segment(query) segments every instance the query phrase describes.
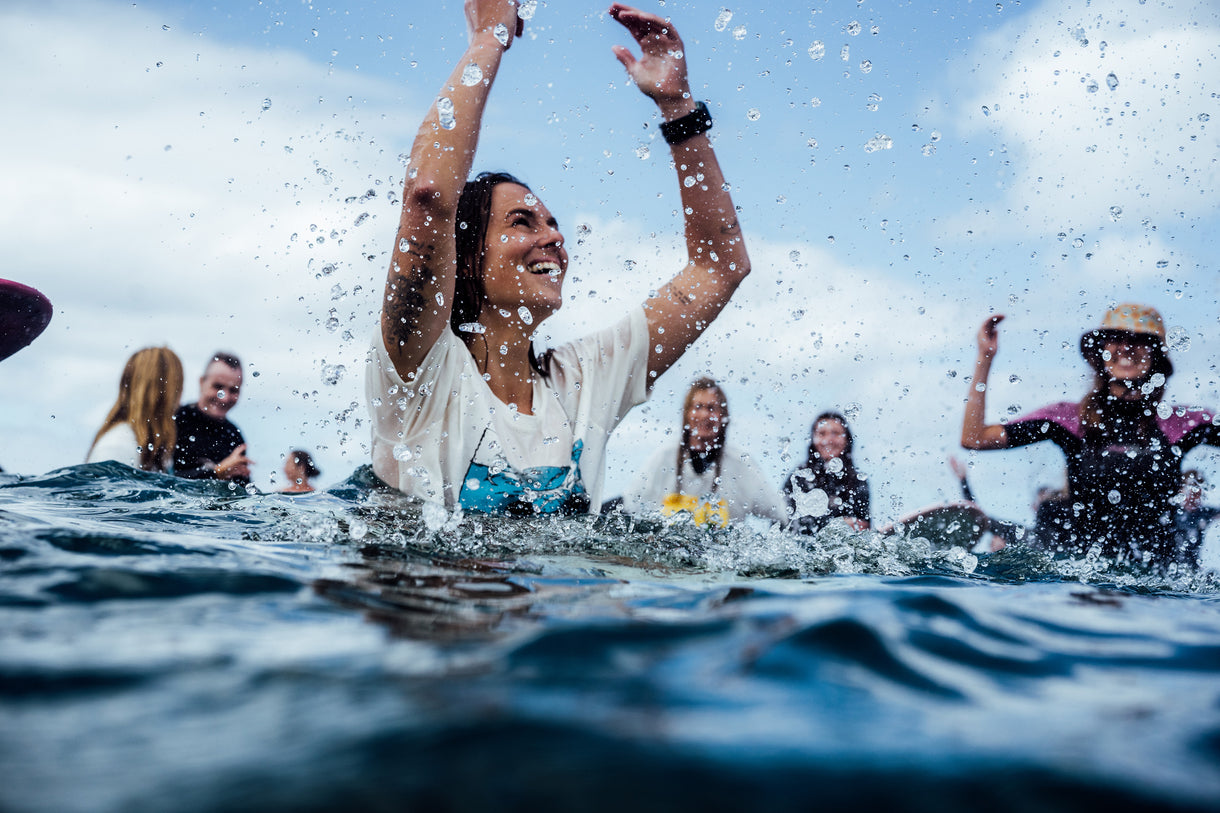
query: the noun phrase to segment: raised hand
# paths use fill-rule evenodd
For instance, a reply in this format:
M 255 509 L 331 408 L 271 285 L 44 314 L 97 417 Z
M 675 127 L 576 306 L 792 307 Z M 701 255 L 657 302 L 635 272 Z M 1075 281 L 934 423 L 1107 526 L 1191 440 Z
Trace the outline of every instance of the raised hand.
M 980 328 L 977 336 L 979 355 L 988 359 L 994 358 L 998 350 L 998 324 L 1005 319 L 1004 315 L 997 314 L 989 317 L 984 321 Z
M 609 9 L 609 15 L 626 28 L 640 46 L 643 55 L 637 59 L 626 46 L 613 46 L 613 52 L 640 90 L 659 104 L 691 99 L 683 43 L 674 26 L 659 16 L 616 2 Z

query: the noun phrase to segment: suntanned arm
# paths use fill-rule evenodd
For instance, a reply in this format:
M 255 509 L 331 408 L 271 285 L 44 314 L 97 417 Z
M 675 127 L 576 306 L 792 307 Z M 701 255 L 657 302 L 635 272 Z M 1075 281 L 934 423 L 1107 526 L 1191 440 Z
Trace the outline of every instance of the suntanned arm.
M 435 101 L 422 124 L 412 147 L 404 189 L 403 206 L 388 273 L 381 315 L 382 335 L 390 357 L 400 377 L 412 376 L 443 330 L 447 330 L 453 303 L 456 267 L 454 238 L 457 201 L 472 167 L 485 106 L 506 48 L 495 36 L 496 25 L 503 25 L 510 46 L 523 27 L 512 0 L 466 0 L 465 9 L 471 41 L 438 95 L 452 103 L 452 111 L 440 111 Z M 462 82 L 463 72 L 473 63 L 482 74 L 482 80 L 469 87 Z
M 707 134 L 699 134 L 670 148 L 676 168 L 683 210 L 688 259 L 684 268 L 645 304 L 651 346 L 648 363 L 649 383 L 675 363 L 724 308 L 730 297 L 751 268 L 730 194 Z M 640 90 L 654 100 L 666 122 L 680 118 L 695 109 L 695 101 L 691 96 L 682 41 L 673 26 L 660 17 L 616 3 L 610 7 L 610 15 L 624 25 L 640 45 L 643 54 L 638 60 L 623 46 L 614 47 L 614 52 Z
M 1003 424 L 985 424 L 986 389 L 992 362 L 998 349 L 998 325 L 1005 317 L 1001 315 L 993 315 L 984 322 L 978 331 L 978 355 L 963 418 L 961 443 L 963 448 L 981 450 L 1008 448 L 1008 439 Z

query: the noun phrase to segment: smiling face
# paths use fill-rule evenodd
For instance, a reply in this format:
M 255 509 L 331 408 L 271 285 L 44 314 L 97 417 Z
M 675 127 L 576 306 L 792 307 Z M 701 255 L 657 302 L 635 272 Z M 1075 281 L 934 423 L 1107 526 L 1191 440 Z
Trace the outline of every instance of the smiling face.
M 1152 350 L 1147 344 L 1114 339 L 1104 344 L 1102 357 L 1105 370 L 1112 380 L 1125 382 L 1140 380 L 1152 370 Z
M 207 367 L 203 376 L 200 380 L 200 396 L 197 406 L 204 414 L 216 419 L 224 419 L 229 411 L 235 406 L 239 398 L 242 381 L 242 372 L 222 362 L 213 360 Z
M 847 444 L 847 434 L 845 426 L 839 421 L 835 419 L 825 419 L 818 422 L 813 433 L 812 440 L 814 448 L 820 458 L 826 461 L 840 457 L 845 451 Z
M 688 446 L 692 452 L 703 454 L 712 449 L 719 438 L 726 418 L 726 410 L 720 393 L 715 389 L 700 389 L 693 395 L 685 419 L 686 426 L 689 427 Z
M 535 324 L 558 310 L 562 304 L 562 285 L 568 258 L 557 222 L 546 207 L 525 187 L 511 183 L 500 183 L 493 190 L 483 258 L 485 305 L 493 309 L 507 311 L 516 319 L 521 307 L 528 309 L 531 323 Z

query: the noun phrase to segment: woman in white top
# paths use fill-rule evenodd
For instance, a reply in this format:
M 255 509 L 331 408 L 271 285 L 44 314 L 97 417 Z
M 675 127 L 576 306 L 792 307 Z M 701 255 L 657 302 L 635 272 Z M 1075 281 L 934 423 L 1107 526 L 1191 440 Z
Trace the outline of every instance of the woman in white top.
M 173 417 L 183 391 L 183 368 L 177 355 L 166 346 L 141 349 L 129 358 L 121 375 L 118 396 L 90 448 L 86 462 L 115 460 L 146 471 L 170 472 L 176 433 Z
M 659 17 L 615 2 L 608 13 L 626 28 L 643 51 L 638 59 L 623 45 L 612 49 L 638 88 L 657 105 L 678 175 L 689 258 L 677 276 L 624 318 L 580 340 L 536 354 L 531 339 L 540 322 L 560 308 L 568 257 L 557 221 L 530 189 L 510 175 L 485 173 L 467 184 L 489 94 L 506 53 L 524 32 L 512 0 L 466 0 L 470 42 L 422 124 L 411 152 L 400 220 L 368 371 L 367 392 L 373 424 L 373 469 L 380 478 L 405 493 L 452 508 L 517 514 L 586 512 L 600 505 L 604 454 L 609 432 L 710 324 L 750 269 L 731 197 L 706 132 L 712 125 L 706 106 L 692 99 L 682 42 L 672 25 Z
M 665 445 L 654 453 L 624 493 L 623 508 L 630 513 L 660 512 L 669 516 L 681 511 L 689 512 L 697 524 L 724 527 L 730 520 L 739 521 L 751 515 L 786 524 L 787 511 L 778 491 L 769 485 L 747 453 L 727 442 L 729 415 L 727 398 L 721 387 L 711 378 L 703 377 L 694 381 L 684 401 L 681 439 L 677 442 Z

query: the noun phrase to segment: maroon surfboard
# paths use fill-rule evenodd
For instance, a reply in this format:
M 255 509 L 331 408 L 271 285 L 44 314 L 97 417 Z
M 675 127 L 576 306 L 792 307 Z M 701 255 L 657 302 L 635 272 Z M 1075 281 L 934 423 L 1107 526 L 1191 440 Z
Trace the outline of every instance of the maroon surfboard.
M 29 344 L 43 332 L 52 318 L 53 308 L 46 296 L 32 287 L 13 281 L 0 279 L 0 360 L 7 358 Z

